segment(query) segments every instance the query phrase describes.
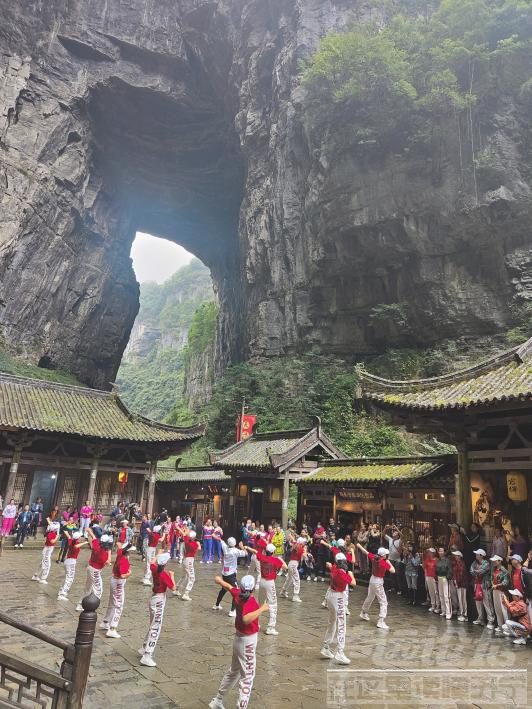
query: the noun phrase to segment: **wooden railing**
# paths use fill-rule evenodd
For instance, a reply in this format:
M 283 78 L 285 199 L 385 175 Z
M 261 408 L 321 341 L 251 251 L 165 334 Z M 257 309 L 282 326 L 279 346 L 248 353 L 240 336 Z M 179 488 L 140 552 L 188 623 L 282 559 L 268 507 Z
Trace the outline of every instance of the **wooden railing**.
M 21 621 L 16 620 L 0 611 L 0 621 L 48 644 L 63 650 L 63 661 L 59 672 L 48 669 L 0 649 L 0 708 L 49 709 L 81 709 L 88 677 L 97 617 L 96 611 L 99 605 L 99 599 L 92 593 L 81 601 L 84 611 L 80 614 L 74 643 L 68 643 Z

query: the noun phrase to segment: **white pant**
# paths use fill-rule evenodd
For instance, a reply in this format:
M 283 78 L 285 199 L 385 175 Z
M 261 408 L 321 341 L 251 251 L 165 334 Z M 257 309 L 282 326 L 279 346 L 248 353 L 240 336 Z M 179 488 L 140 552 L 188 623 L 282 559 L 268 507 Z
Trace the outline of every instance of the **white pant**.
M 104 621 L 108 623 L 110 627 L 115 629 L 117 628 L 123 611 L 125 599 L 125 587 L 126 579 L 118 579 L 113 576 L 111 578 L 108 606 Z
M 73 558 L 66 558 L 64 562 L 65 576 L 64 584 L 63 585 L 59 592 L 60 595 L 67 595 L 74 581 L 75 577 L 77 559 Z
M 493 593 L 494 610 L 496 615 L 497 621 L 497 626 L 500 627 L 507 621 L 508 617 L 507 608 L 502 604 L 502 599 L 505 595 L 503 591 L 494 588 Z
M 152 582 L 152 576 L 150 566 L 153 562 L 156 554 L 156 548 L 148 546 L 146 550 L 146 569 L 144 577 L 144 581 Z
M 362 609 L 363 613 L 368 613 L 376 596 L 379 604 L 379 618 L 382 619 L 386 618 L 387 614 L 387 599 L 383 583 L 376 583 L 370 580 L 367 596 L 363 604 Z
M 336 639 L 338 652 L 343 652 L 345 645 L 346 621 L 346 610 L 345 593 L 330 590 L 327 596 L 327 605 L 329 612 L 328 624 L 324 640 L 324 646 L 329 647 Z
M 39 569 L 35 575 L 41 580 L 46 580 L 49 576 L 51 565 L 51 557 L 54 547 L 50 546 L 44 546 L 42 552 L 41 561 Z
M 237 705 L 238 709 L 246 709 L 249 704 L 256 668 L 256 649 L 258 634 L 248 635 L 241 635 L 235 632 L 231 665 L 222 678 L 218 691 L 217 697 L 221 700 L 225 694 L 229 691 L 239 682 L 239 695 Z
M 153 654 L 161 632 L 165 605 L 166 603 L 166 593 L 160 593 L 158 594 L 153 594 L 149 602 L 150 618 L 150 625 L 143 644 L 145 653 L 151 655 Z
M 426 585 L 430 600 L 431 605 L 430 607 L 434 610 L 439 611 L 441 607 L 440 600 L 437 583 L 435 577 L 425 577 Z
M 288 591 L 291 585 L 293 585 L 293 592 L 294 596 L 299 595 L 300 589 L 300 578 L 298 570 L 298 562 L 295 560 L 290 560 L 288 566 L 288 574 L 282 589 L 283 593 Z
M 437 579 L 439 597 L 440 599 L 442 612 L 444 612 L 446 617 L 449 618 L 452 616 L 452 604 L 451 599 L 450 584 L 447 578 L 445 577 L 438 576 Z
M 265 599 L 269 606 L 269 617 L 268 628 L 275 628 L 277 616 L 277 597 L 276 593 L 275 580 L 269 580 L 261 578 L 259 589 L 259 604 L 263 604 Z
M 261 568 L 260 563 L 257 558 L 256 554 L 253 554 L 251 559 L 250 572 L 252 573 L 256 573 L 256 587 L 258 587 L 260 583 L 261 577 Z
M 455 582 L 453 580 L 452 585 L 456 594 L 457 600 L 457 607 L 459 615 L 467 618 L 467 592 L 466 588 L 461 588 L 456 586 Z
M 478 617 L 479 620 L 483 621 L 486 612 L 488 624 L 495 624 L 495 613 L 491 591 L 482 589 L 483 593 L 483 601 L 475 601 Z
M 88 565 L 87 567 L 86 582 L 83 595 L 81 600 L 92 592 L 100 599 L 101 599 L 103 592 L 103 587 L 101 574 L 101 570 L 93 568 L 92 566 Z
M 80 520 L 80 531 L 83 535 L 85 531 L 90 525 L 90 518 L 81 517 Z
M 185 589 L 186 593 L 190 593 L 193 588 L 195 580 L 194 557 L 185 557 L 183 562 L 185 574 L 181 578 L 176 588 L 179 589 L 186 583 Z

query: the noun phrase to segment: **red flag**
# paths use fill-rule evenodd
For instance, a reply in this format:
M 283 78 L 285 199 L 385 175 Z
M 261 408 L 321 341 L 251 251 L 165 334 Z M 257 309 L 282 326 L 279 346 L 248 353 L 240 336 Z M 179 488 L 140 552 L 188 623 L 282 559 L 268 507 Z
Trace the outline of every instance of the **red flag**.
M 239 415 L 237 419 L 236 441 L 238 442 L 245 439 L 250 437 L 253 432 L 253 427 L 256 425 L 257 417 L 253 415 L 244 415 L 242 425 L 241 427 L 241 416 Z

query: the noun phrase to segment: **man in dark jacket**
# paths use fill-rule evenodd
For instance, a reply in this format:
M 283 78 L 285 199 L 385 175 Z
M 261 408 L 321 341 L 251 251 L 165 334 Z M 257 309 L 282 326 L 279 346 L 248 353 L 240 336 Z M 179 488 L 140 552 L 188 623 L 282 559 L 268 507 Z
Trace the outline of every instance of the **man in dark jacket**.
M 16 548 L 23 548 L 25 538 L 29 532 L 33 522 L 34 516 L 30 509 L 29 505 L 26 505 L 21 513 L 20 512 L 17 518 L 17 534 L 14 546 Z

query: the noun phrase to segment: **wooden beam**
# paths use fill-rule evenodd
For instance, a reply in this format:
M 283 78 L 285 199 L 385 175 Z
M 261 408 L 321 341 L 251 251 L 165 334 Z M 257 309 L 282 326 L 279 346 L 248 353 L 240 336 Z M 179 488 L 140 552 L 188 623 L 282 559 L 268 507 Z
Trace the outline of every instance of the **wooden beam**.
M 471 476 L 468 458 L 467 444 L 463 442 L 458 449 L 458 471 L 456 489 L 457 522 L 468 530 L 472 522 Z

